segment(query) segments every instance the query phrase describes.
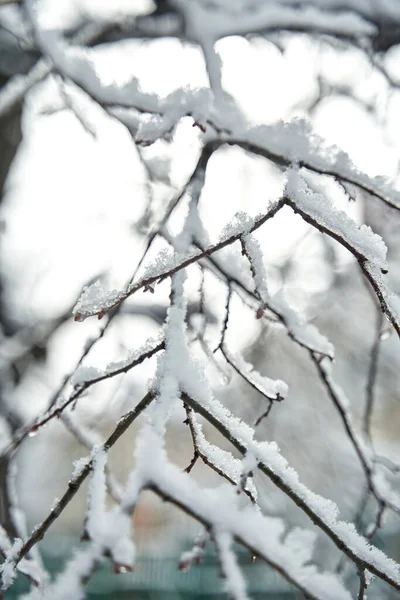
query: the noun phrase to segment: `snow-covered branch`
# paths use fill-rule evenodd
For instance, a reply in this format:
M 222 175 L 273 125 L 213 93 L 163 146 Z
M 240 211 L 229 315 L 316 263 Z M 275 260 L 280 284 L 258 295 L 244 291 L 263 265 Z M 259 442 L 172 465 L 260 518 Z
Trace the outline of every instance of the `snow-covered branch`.
M 185 403 L 211 423 L 240 452 L 244 455 L 249 452 L 257 457 L 258 468 L 278 487 L 297 504 L 312 521 L 316 525 L 329 536 L 339 549 L 343 552 L 358 566 L 364 566 L 373 574 L 400 590 L 400 566 L 378 549 L 373 547 L 361 536 L 357 533 L 353 525 L 337 520 L 338 508 L 333 502 L 316 495 L 308 489 L 299 481 L 297 473 L 291 468 L 280 454 L 276 445 L 265 442 L 261 444 L 254 442 L 252 430 L 232 417 L 227 409 L 214 400 L 208 400 L 204 404 L 186 394 L 184 398 Z
M 189 253 L 182 255 L 176 253 L 172 255 L 159 255 L 154 263 L 147 269 L 147 273 L 137 282 L 133 284 L 123 293 L 116 290 L 108 291 L 103 288 L 99 282 L 87 287 L 84 291 L 73 310 L 76 320 L 83 320 L 94 315 L 102 315 L 107 311 L 116 306 L 140 290 L 149 291 L 157 284 L 203 259 L 209 257 L 237 241 L 246 233 L 255 231 L 276 214 L 283 205 L 283 200 L 271 204 L 266 212 L 253 220 L 243 214 L 237 216 L 237 223 L 227 228 L 226 232 L 221 235 L 220 241 L 199 252 L 193 252 L 191 256 L 187 257 Z
M 307 222 L 320 231 L 327 234 L 337 241 L 355 256 L 364 274 L 373 288 L 380 303 L 381 309 L 393 326 L 400 338 L 400 302 L 396 295 L 388 291 L 382 276 L 387 273 L 386 252 L 386 247 L 382 239 L 366 226 L 359 227 L 344 213 L 335 209 L 324 195 L 313 191 L 298 171 L 290 171 L 286 188 L 286 203 Z
M 95 458 L 98 452 L 102 452 L 107 453 L 140 415 L 151 403 L 154 398 L 153 392 L 148 392 L 144 398 L 130 411 L 123 416 L 119 421 L 113 432 L 101 446 L 97 447 L 94 455 L 80 462 L 68 484 L 68 488 L 62 497 L 52 508 L 51 512 L 40 524 L 36 526 L 30 537 L 23 543 L 13 555 L 11 562 L 13 568 L 16 568 L 21 560 L 25 558 L 34 546 L 39 542 L 50 527 L 70 502 L 92 471 L 95 463 Z M 3 578 L 3 590 L 10 586 L 11 581 L 5 582 Z
M 137 526 L 142 493 L 152 492 L 199 522 L 203 531 L 197 539 L 187 528 L 189 550 L 176 559 L 182 572 L 203 559 L 206 541 L 214 546 L 226 593 L 235 600 L 248 600 L 252 585 L 237 559 L 236 544 L 265 562 L 306 597 L 315 600 L 364 600 L 373 577 L 400 591 L 400 565 L 370 543 L 388 515 L 399 514 L 398 476 L 395 404 L 398 362 L 390 344 L 384 345 L 385 317 L 400 337 L 400 319 L 396 227 L 400 212 L 396 133 L 388 116 L 396 107 L 399 80 L 397 52 L 384 53 L 400 41 L 398 0 L 373 5 L 355 0 L 310 0 L 306 5 L 296 0 L 213 0 L 155 0 L 149 3 L 28 0 L 24 3 L 0 0 L 0 45 L 11 36 L 20 53 L 28 51 L 32 67 L 0 68 L 0 150 L 9 143 L 6 117 L 27 98 L 17 136 L 24 138 L 11 175 L 0 173 L 6 195 L 0 216 L 2 263 L 0 278 L 0 469 L 6 489 L 0 505 L 0 542 L 2 593 L 11 588 L 18 571 L 34 584 L 26 600 L 73 600 L 84 597 L 86 583 L 108 558 L 118 574 L 134 569 Z M 73 128 L 54 142 L 49 122 L 76 125 L 77 144 L 85 148 L 68 199 L 68 258 L 55 264 L 58 278 L 45 302 L 62 304 L 69 272 L 88 282 L 71 313 L 77 323 L 96 315 L 101 320 L 96 334 L 71 363 L 74 349 L 67 336 L 82 335 L 96 323 L 81 326 L 66 322 L 65 309 L 48 319 L 40 301 L 23 287 L 27 240 L 16 216 L 28 201 L 35 241 L 53 231 L 52 212 L 38 197 L 58 198 L 70 152 Z M 10 494 L 19 460 L 23 466 L 25 438 L 39 434 L 37 447 L 54 450 L 42 429 L 58 417 L 69 432 L 68 443 L 86 448 L 61 496 L 28 536 L 19 513 L 19 498 Z M 339 135 L 326 142 L 315 132 L 324 131 L 322 99 L 343 93 L 373 110 L 375 131 L 388 153 L 387 164 L 378 168 L 337 146 Z M 361 475 L 356 525 L 347 521 L 347 495 L 340 508 L 328 498 L 337 496 L 329 470 L 314 481 L 299 459 L 298 444 L 307 444 L 309 435 L 324 437 L 330 414 L 324 410 L 337 412 L 335 425 L 346 437 L 351 452 L 341 462 Z M 41 563 L 38 544 L 88 479 L 88 493 L 82 545 L 51 582 Z M 129 384 L 148 393 L 134 406 L 124 384 L 106 405 L 129 402 L 130 407 L 104 442 L 105 411 L 94 425 L 82 420 L 83 407 L 94 422 L 103 405 L 83 401 L 86 392 L 139 366 Z M 271 518 L 262 487 L 265 483 L 290 505 L 297 519 L 309 518 L 315 531 L 289 527 L 284 519 Z M 324 569 L 324 554 L 314 557 L 314 546 L 325 541 L 349 566 L 358 583 Z M 163 60 L 177 39 L 193 68 L 156 59 L 144 77 L 142 60 L 160 45 Z M 329 60 L 345 60 L 345 55 L 366 65 L 367 73 L 328 77 Z M 345 295 L 358 268 L 375 304 L 364 306 L 365 288 L 349 297 L 349 306 L 337 306 L 331 295 Z M 114 474 L 108 452 L 144 412 L 140 427 L 131 429 L 128 452 Z M 233 71 L 247 70 L 248 52 L 257 53 L 256 88 L 235 86 Z M 58 143 L 65 154 L 49 155 L 43 174 L 31 156 L 46 155 L 37 139 Z M 352 303 L 364 319 L 351 339 L 349 335 Z M 98 364 L 95 357 L 115 341 L 115 354 Z M 297 437 L 279 429 L 286 418 L 291 427 L 304 426 Z M 352 402 L 359 402 L 360 387 L 365 406 L 358 424 Z M 126 140 L 129 156 L 115 152 L 119 133 Z M 315 407 L 321 431 L 302 416 Z M 26 282 L 28 288 L 43 276 L 31 266 Z M 182 75 L 176 83 L 163 74 L 163 64 Z M 95 221 L 99 227 L 98 246 L 92 244 L 89 231 Z M 161 330 L 157 338 L 149 338 L 147 318 Z M 374 406 L 384 399 L 389 405 L 382 418 Z M 74 235 L 79 230 L 84 243 L 75 252 Z M 127 71 L 113 68 L 123 54 Z M 303 56 L 283 70 L 293 52 Z M 137 330 L 146 343 L 130 343 Z M 48 402 L 41 401 L 41 387 L 48 389 Z M 302 60 L 310 70 L 296 76 Z M 373 337 L 363 336 L 371 318 Z M 351 387 L 352 374 L 363 382 Z M 112 182 L 102 197 L 102 182 Z M 368 157 L 376 151 L 369 140 Z M 318 402 L 324 394 L 331 403 Z

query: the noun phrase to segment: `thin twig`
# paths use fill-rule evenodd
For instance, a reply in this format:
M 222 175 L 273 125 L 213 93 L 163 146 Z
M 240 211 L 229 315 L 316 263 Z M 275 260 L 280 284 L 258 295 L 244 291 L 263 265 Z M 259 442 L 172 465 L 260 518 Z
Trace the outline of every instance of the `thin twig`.
M 364 600 L 365 596 L 365 591 L 367 590 L 367 586 L 365 573 L 365 569 L 361 568 L 358 571 L 359 578 L 360 582 L 358 596 L 357 595 L 357 600 Z
M 78 400 L 83 393 L 93 385 L 121 374 L 126 373 L 133 368 L 160 351 L 164 348 L 164 340 L 152 348 L 130 362 L 100 375 L 77 386 L 75 390 L 67 400 L 60 406 L 53 405 L 49 412 L 43 416 L 36 419 L 34 423 L 26 427 L 19 431 L 4 451 L 3 454 L 6 455 L 12 453 L 21 443 L 27 436 L 37 434 L 38 430 L 54 418 L 59 418 L 66 408 Z
M 91 457 L 88 461 L 82 468 L 76 477 L 72 478 L 68 484 L 68 488 L 60 500 L 55 504 L 47 517 L 36 527 L 31 535 L 25 542 L 15 557 L 15 566 L 28 554 L 35 544 L 41 540 L 49 528 L 67 506 L 78 491 L 83 483 L 90 473 L 94 463 L 95 457 Z M 154 398 L 153 392 L 148 392 L 140 402 L 120 419 L 117 425 L 112 433 L 104 443 L 100 446 L 99 451 L 108 452 L 131 425 L 150 404 Z
M 220 476 L 228 481 L 235 486 L 239 483 L 236 482 L 223 470 L 217 465 L 201 450 L 201 446 L 196 429 L 195 417 L 191 408 L 185 404 L 184 405 L 187 417 L 185 422 L 189 427 L 191 433 L 194 450 L 194 455 L 189 465 L 185 470 L 189 474 L 198 458 L 202 458 L 200 459 Z M 252 503 L 256 503 L 256 500 L 250 490 L 242 486 L 243 491 L 250 499 Z
M 163 270 L 156 274 L 142 279 L 128 288 L 125 292 L 118 296 L 118 299 L 113 302 L 108 304 L 107 311 L 122 303 L 128 298 L 137 292 L 142 289 L 151 289 L 154 284 L 159 284 L 173 275 L 206 257 L 210 257 L 215 253 L 231 245 L 242 237 L 243 233 L 241 231 L 228 237 L 200 252 L 184 260 L 174 267 Z M 272 204 L 265 214 L 255 220 L 250 230 L 251 233 L 256 230 L 271 218 L 273 218 L 284 204 L 283 199 Z M 96 308 L 88 308 L 84 314 L 80 313 L 75 316 L 82 320 L 89 316 L 104 314 L 104 308 L 99 308 L 97 305 Z
M 230 305 L 232 294 L 232 284 L 229 279 L 227 282 L 227 296 L 225 306 L 224 318 L 221 331 L 219 344 L 218 345 L 213 352 L 216 352 L 223 347 L 228 326 L 229 319 L 230 313 Z
M 374 403 L 376 378 L 377 379 L 379 355 L 380 351 L 382 328 L 384 321 L 383 313 L 378 308 L 376 311 L 376 320 L 374 340 L 371 348 L 370 357 L 370 365 L 368 371 L 368 375 L 366 387 L 366 399 L 365 410 L 363 420 L 363 432 L 366 438 L 372 446 L 372 437 L 371 426 Z

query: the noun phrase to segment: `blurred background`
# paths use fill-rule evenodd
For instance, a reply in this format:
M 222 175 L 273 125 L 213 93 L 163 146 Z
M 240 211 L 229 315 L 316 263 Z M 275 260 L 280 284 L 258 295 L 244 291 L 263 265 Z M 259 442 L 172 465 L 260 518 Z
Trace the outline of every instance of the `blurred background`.
M 153 231 L 194 170 L 204 143 L 204 134 L 188 115 L 167 135 L 148 146 L 137 144 L 131 130 L 93 101 L 79 96 L 55 70 L 34 85 L 0 117 L 0 428 L 2 500 L 2 524 L 11 535 L 9 486 L 26 518 L 28 532 L 47 515 L 56 498 L 62 496 L 76 461 L 89 452 L 73 432 L 75 422 L 94 444 L 112 431 L 118 418 L 143 398 L 157 361 L 150 359 L 132 371 L 92 387 L 70 414 L 70 426 L 54 420 L 36 436 L 27 438 L 12 458 L 5 451 L 14 433 L 46 410 L 77 366 L 88 343 L 99 335 L 108 318 L 74 322 L 71 311 L 85 285 L 99 278 L 107 288 L 121 289 L 135 273 Z M 384 176 L 397 189 L 399 170 L 400 5 L 372 0 L 361 7 L 355 2 L 243 2 L 209 4 L 210 19 L 236 8 L 238 18 L 264 4 L 290 11 L 292 22 L 224 37 L 214 44 L 222 65 L 222 87 L 249 125 L 267 125 L 307 118 L 316 134 L 347 153 L 357 168 L 371 177 Z M 395 461 L 399 451 L 399 342 L 380 310 L 353 257 L 335 241 L 318 233 L 287 207 L 255 233 L 263 251 L 270 292 L 281 291 L 288 303 L 322 331 L 337 349 L 333 375 L 349 397 L 354 423 L 362 430 L 366 406 L 373 395 L 372 436 L 376 451 Z M 276 322 L 255 317 L 254 310 L 233 296 L 226 341 L 231 352 L 240 352 L 261 374 L 288 382 L 289 394 L 257 427 L 258 440 L 275 440 L 306 486 L 338 503 L 343 519 L 354 520 L 364 532 L 377 513 L 373 499 L 361 511 L 367 485 L 352 445 L 306 351 L 295 345 Z M 51 14 L 66 19 L 65 34 L 69 36 L 86 22 L 114 23 L 91 44 L 90 57 L 102 86 L 122 86 L 136 77 L 142 92 L 165 98 L 176 90 L 195 90 L 209 85 L 201 48 L 189 37 L 174 2 L 100 3 L 81 1 L 78 22 L 68 23 L 68 10 L 76 11 L 75 2 L 48 3 Z M 180 551 L 190 547 L 200 526 L 148 493 L 143 494 L 134 516 L 135 539 L 140 553 L 135 575 L 113 576 L 107 563 L 92 580 L 88 592 L 98 598 L 175 598 L 216 597 L 223 592 L 212 552 L 188 573 L 177 572 Z M 213 241 L 239 210 L 255 216 L 281 194 L 284 177 L 275 164 L 236 147 L 222 146 L 210 157 L 199 203 L 204 226 Z M 216 396 L 251 425 L 265 410 L 265 400 L 240 378 L 217 352 L 211 361 L 206 350 L 218 346 L 226 302 L 226 288 L 212 272 L 193 266 L 188 271 L 188 334 L 194 354 L 202 361 Z M 100 369 L 123 358 L 161 330 L 169 303 L 169 282 L 162 283 L 153 294 L 137 294 L 127 301 L 82 363 Z M 387 242 L 391 290 L 400 294 L 400 245 L 398 212 L 360 190 L 345 188 L 327 177 L 315 177 L 333 203 L 359 223 L 366 223 Z M 40 58 L 22 2 L 0 2 L 0 96 L 15 77 L 29 73 Z M 81 536 L 86 506 L 86 492 L 83 488 L 42 541 L 41 550 L 52 570 L 60 569 Z M 253 597 L 282 599 L 300 597 L 262 564 L 251 565 L 245 552 L 241 558 Z M 284 517 L 289 526 L 310 524 L 293 504 L 263 478 L 256 477 L 261 506 L 269 515 Z M 167 439 L 170 458 L 184 469 L 193 456 L 192 440 L 180 412 L 171 419 Z M 371 45 L 338 29 L 337 36 L 306 19 L 311 5 L 326 23 L 342 10 L 343 30 L 347 33 L 354 17 L 364 19 L 377 29 Z M 111 468 L 121 485 L 130 473 L 139 421 L 111 451 Z M 397 516 L 388 514 L 373 541 L 399 560 Z M 220 254 L 233 273 L 251 285 L 251 275 L 238 247 L 231 247 Z M 167 221 L 171 236 L 180 232 L 190 196 L 185 193 Z M 329 543 L 321 538 L 318 560 L 325 567 L 347 569 Z M 219 485 L 218 476 L 199 461 L 191 473 L 205 486 Z M 138 273 L 168 244 L 157 235 Z M 396 598 L 387 586 L 370 593 L 372 598 Z M 225 444 L 206 428 L 208 439 Z M 391 484 L 396 488 L 398 476 L 391 472 Z M 146 26 L 158 33 L 147 36 Z

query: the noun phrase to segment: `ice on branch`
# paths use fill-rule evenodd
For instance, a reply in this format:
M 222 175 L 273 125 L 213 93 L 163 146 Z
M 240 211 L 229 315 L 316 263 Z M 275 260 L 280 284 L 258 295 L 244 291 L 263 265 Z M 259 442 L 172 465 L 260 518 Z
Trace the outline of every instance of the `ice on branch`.
M 329 231 L 343 244 L 354 249 L 358 255 L 375 264 L 383 271 L 387 271 L 387 265 L 386 258 L 387 248 L 381 237 L 373 232 L 371 228 L 365 225 L 358 225 L 344 212 L 334 207 L 326 196 L 313 190 L 297 169 L 289 169 L 287 176 L 287 180 L 285 188 L 285 194 L 294 204 L 293 209 L 299 211 L 302 215 L 311 217 L 316 226 Z
M 73 313 L 75 316 L 75 320 L 83 321 L 88 317 L 96 314 L 100 316 L 109 309 L 113 307 L 121 301 L 124 296 L 123 292 L 115 290 L 106 290 L 100 281 L 100 279 L 90 285 L 84 287 L 83 291 L 78 301 L 73 309 Z

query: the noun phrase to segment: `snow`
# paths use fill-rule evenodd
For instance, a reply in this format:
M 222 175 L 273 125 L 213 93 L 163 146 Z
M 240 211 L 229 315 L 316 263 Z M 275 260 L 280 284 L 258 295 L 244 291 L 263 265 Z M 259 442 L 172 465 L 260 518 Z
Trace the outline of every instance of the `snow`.
M 23 543 L 21 539 L 15 539 L 12 544 L 4 528 L 0 524 L 0 549 L 5 559 L 0 567 L 0 571 L 3 581 L 3 589 L 7 589 L 13 582 L 17 574 L 15 567 L 15 560 Z M 25 558 L 20 561 L 17 567 L 18 571 L 28 576 L 37 586 L 41 587 L 48 579 L 48 575 L 41 564 L 40 555 L 34 550 L 30 559 Z
M 314 191 L 308 182 L 297 169 L 288 169 L 285 193 L 293 202 L 293 208 L 303 216 L 311 218 L 316 227 L 320 227 L 322 231 L 327 231 L 332 234 L 344 245 L 352 251 L 378 266 L 383 271 L 387 271 L 387 264 L 386 260 L 387 248 L 381 237 L 373 232 L 370 227 L 363 225 L 359 226 L 343 211 L 336 209 L 325 195 Z
M 78 478 L 82 472 L 86 467 L 90 461 L 90 457 L 85 457 L 78 459 L 73 463 L 74 469 L 72 473 L 72 480 L 74 480 Z
M 4 88 L 2 88 L 0 95 L 0 116 L 6 115 L 13 106 L 24 98 L 25 94 L 36 84 L 41 81 L 44 77 L 50 73 L 51 69 L 51 63 L 45 59 L 40 59 L 26 76 L 20 75 L 15 75 Z
M 317 329 L 314 325 L 306 323 L 300 314 L 296 313 L 287 303 L 280 292 L 271 298 L 266 284 L 267 279 L 261 249 L 257 240 L 252 235 L 246 235 L 242 237 L 245 249 L 249 260 L 255 285 L 256 292 L 263 304 L 275 313 L 281 320 L 286 327 L 290 336 L 301 345 L 327 356 L 333 358 L 334 353 L 334 349 L 332 345 Z
M 348 155 L 334 146 L 330 146 L 312 130 L 311 124 L 302 118 L 289 122 L 282 122 L 272 125 L 262 125 L 242 130 L 235 128 L 231 138 L 233 143 L 239 143 L 246 147 L 250 146 L 252 150 L 268 156 L 275 162 L 284 164 L 288 166 L 294 165 L 303 166 L 312 171 L 338 177 L 346 182 L 360 187 L 366 190 L 394 206 L 400 209 L 400 192 L 394 189 L 384 177 L 371 177 L 357 170 Z
M 242 542 L 253 552 L 277 568 L 287 578 L 313 598 L 324 600 L 350 600 L 351 596 L 337 577 L 329 573 L 321 573 L 308 563 L 314 537 L 306 532 L 303 536 L 303 542 L 308 544 L 308 550 L 299 551 L 299 533 L 282 542 L 285 528 L 281 520 L 262 516 L 255 507 L 248 506 L 244 509 L 239 508 L 237 495 L 231 487 L 225 488 L 219 487 L 215 490 L 201 489 L 190 477 L 166 461 L 166 457 L 158 434 L 149 426 L 142 431 L 137 448 L 136 457 L 138 470 L 145 475 L 148 487 L 163 494 L 185 508 L 202 522 L 210 525 L 212 531 L 228 533 L 223 543 L 227 568 L 233 576 L 231 593 L 242 594 L 244 589 L 244 583 L 241 575 L 237 572 L 232 555 L 226 555 L 229 538 L 234 537 Z M 148 447 L 152 448 L 151 457 L 148 451 Z M 225 510 L 219 510 L 222 504 Z
M 386 286 L 380 270 L 374 263 L 366 262 L 364 266 L 364 271 L 369 278 L 376 292 L 380 302 L 382 311 L 394 327 L 398 335 L 400 336 L 400 305 L 398 296 L 389 291 Z
M 199 563 L 204 553 L 204 547 L 209 535 L 205 530 L 196 536 L 193 547 L 191 550 L 183 552 L 181 555 L 179 563 L 179 569 L 184 572 L 189 570 L 193 563 Z
M 192 239 L 199 230 L 199 221 L 189 212 L 186 225 L 183 229 L 183 236 L 179 242 L 179 238 L 171 239 L 176 251 L 174 252 L 166 248 L 162 249 L 151 262 L 147 265 L 141 278 L 136 282 L 131 283 L 124 291 L 111 290 L 107 291 L 99 281 L 84 288 L 83 292 L 73 310 L 75 320 L 82 321 L 96 313 L 100 319 L 106 311 L 119 304 L 129 296 L 140 290 L 154 292 L 154 286 L 173 274 L 198 261 L 204 253 L 190 247 Z M 237 214 L 230 223 L 226 225 L 217 243 L 207 249 L 206 255 L 209 256 L 223 247 L 229 245 L 251 230 L 256 228 L 276 212 L 277 206 L 273 204 L 268 207 L 265 214 L 254 220 L 244 213 Z
M 93 366 L 80 365 L 73 375 L 70 381 L 71 385 L 75 388 L 77 387 L 81 387 L 90 382 L 96 380 L 100 377 L 104 376 L 106 372 L 99 369 Z
M 85 586 L 85 582 L 102 559 L 101 548 L 90 545 L 88 548 L 77 550 L 67 564 L 63 571 L 57 575 L 56 579 L 50 584 L 41 589 L 33 588 L 30 593 L 21 595 L 21 600 L 82 600 L 86 597 Z
M 95 447 L 92 452 L 92 476 L 91 474 L 88 490 L 88 512 L 86 522 L 86 530 L 93 542 L 101 544 L 103 541 L 102 539 L 104 522 L 106 515 L 105 498 L 106 492 L 105 468 L 107 461 L 107 454 L 100 449 Z
M 298 343 L 304 347 L 328 357 L 334 358 L 334 348 L 324 335 L 320 333 L 316 326 L 305 321 L 304 318 L 289 305 L 281 292 L 277 292 L 268 302 L 268 306 L 275 314 L 279 316 L 287 329 L 290 336 Z
M 76 320 L 82 321 L 88 316 L 104 312 L 110 308 L 114 307 L 123 297 L 123 292 L 119 291 L 115 289 L 111 290 L 106 290 L 100 280 L 96 280 L 93 284 L 84 287 L 82 294 L 73 309 L 73 313 Z
M 136 451 L 136 464 L 124 489 L 118 494 L 119 503 L 110 510 L 107 505 L 107 453 L 94 444 L 99 440 L 83 429 L 75 432 L 92 451 L 90 456 L 75 462 L 72 483 L 90 463 L 93 467 L 89 483 L 86 528 L 90 541 L 85 548 L 78 550 L 54 582 L 28 594 L 25 598 L 75 600 L 84 597 L 85 580 L 107 552 L 120 572 L 132 569 L 135 559 L 131 514 L 141 490 L 149 487 L 191 513 L 213 533 L 228 593 L 237 600 L 247 599 L 246 585 L 232 549 L 233 540 L 238 540 L 268 562 L 309 597 L 330 600 L 348 600 L 352 597 L 335 574 L 318 571 L 311 563 L 316 535 L 300 528 L 287 532 L 282 522 L 265 516 L 238 493 L 237 487 L 224 484 L 213 490 L 201 489 L 191 477 L 167 462 L 164 435 L 170 416 L 186 396 L 202 407 L 202 412 L 214 425 L 220 423 L 231 441 L 245 453 L 243 461 L 208 441 L 194 415 L 193 424 L 197 446 L 203 456 L 239 486 L 246 479 L 246 488 L 256 499 L 257 491 L 248 474 L 259 466 L 339 545 L 344 544 L 357 560 L 400 585 L 399 566 L 357 533 L 353 524 L 341 521 L 337 505 L 306 487 L 272 441 L 256 442 L 253 429 L 241 421 L 212 396 L 203 366 L 193 356 L 186 333 L 188 283 L 185 268 L 199 259 L 200 253 L 191 247 L 196 238 L 207 239 L 197 207 L 205 176 L 191 186 L 189 211 L 181 234 L 170 240 L 173 249 L 160 252 L 145 268 L 143 276 L 124 290 L 106 289 L 100 279 L 85 288 L 74 309 L 76 321 L 103 314 L 140 289 L 151 292 L 160 279 L 171 278 L 171 301 L 164 330 L 159 340 L 150 340 L 141 348 L 133 351 L 123 360 L 109 363 L 104 370 L 81 364 L 69 382 L 75 389 L 127 370 L 131 364 L 163 343 L 164 351 L 159 355 L 156 374 L 150 385 L 156 397 L 146 414 L 147 420 L 139 435 Z M 307 220 L 339 241 L 363 262 L 364 272 L 371 277 L 386 312 L 399 329 L 400 299 L 387 289 L 381 273 L 387 269 L 385 243 L 369 227 L 357 225 L 346 213 L 335 208 L 308 173 L 313 172 L 345 181 L 346 187 L 355 185 L 378 196 L 390 205 L 400 208 L 400 193 L 392 190 L 387 182 L 358 172 L 345 153 L 323 143 L 304 120 L 249 128 L 222 88 L 221 60 L 216 41 L 223 36 L 279 27 L 309 28 L 322 32 L 337 32 L 357 38 L 376 35 L 371 10 L 360 0 L 311 2 L 300 12 L 295 2 L 260 2 L 256 5 L 246 0 L 208 2 L 173 0 L 185 16 L 188 38 L 201 46 L 211 88 L 181 88 L 163 97 L 142 91 L 139 79 L 120 82 L 114 73 L 109 81 L 96 70 L 95 50 L 78 46 L 62 37 L 64 30 L 90 18 L 105 24 L 119 20 L 129 7 L 130 17 L 153 8 L 144 1 L 134 6 L 127 0 L 111 3 L 86 0 L 82 3 L 63 1 L 55 8 L 54 2 L 26 2 L 40 50 L 53 61 L 55 69 L 70 81 L 63 90 L 81 122 L 94 137 L 88 95 L 103 106 L 102 110 L 126 123 L 139 143 L 147 144 L 171 135 L 179 121 L 189 114 L 202 129 L 208 119 L 226 130 L 218 133 L 218 143 L 236 144 L 268 158 L 287 170 L 285 190 L 288 203 Z M 270 204 L 265 213 L 254 218 L 241 211 L 225 226 L 215 246 L 206 241 L 210 254 L 239 240 L 250 265 L 256 296 L 261 305 L 277 315 L 294 341 L 318 354 L 333 358 L 333 345 L 289 305 L 282 294 L 269 294 L 262 247 L 252 233 L 275 207 Z M 228 358 L 254 387 L 272 399 L 284 399 L 288 392 L 287 383 L 262 376 L 238 354 L 234 356 L 224 349 Z M 42 58 L 28 76 L 14 80 L 0 96 L 0 115 L 53 68 L 49 61 Z M 23 541 L 18 539 L 11 543 L 0 529 L 0 544 L 7 558 L 1 567 L 5 586 L 10 585 L 15 575 L 14 562 Z M 354 433 L 344 392 L 328 379 L 360 451 L 367 452 Z M 373 481 L 380 493 L 398 505 L 388 481 L 378 472 Z M 201 557 L 201 547 L 197 545 L 181 558 L 185 564 Z M 387 4 L 400 21 L 400 10 L 389 0 Z M 215 141 L 217 134 L 207 130 L 203 139 Z M 327 378 L 331 374 L 326 360 L 320 363 Z M 351 11 L 357 7 L 362 16 Z
M 224 579 L 224 587 L 230 598 L 237 600 L 247 600 L 248 596 L 246 592 L 246 584 L 242 573 L 238 565 L 236 557 L 231 547 L 233 542 L 232 536 L 229 532 L 215 530 L 214 532 L 215 542 Z
M 209 462 L 214 465 L 225 474 L 234 482 L 239 486 L 245 466 L 244 462 L 236 458 L 229 452 L 207 441 L 203 433 L 201 424 L 197 421 L 196 417 L 193 413 L 191 417 L 195 433 L 196 445 L 201 454 L 204 455 Z M 247 470 L 244 489 L 250 493 L 253 499 L 257 499 L 257 490 L 252 480 L 247 478 L 248 472 Z
M 364 561 L 371 571 L 373 566 L 379 571 L 388 575 L 396 584 L 400 586 L 400 566 L 381 551 L 374 547 L 364 538 L 357 533 L 353 524 L 338 520 L 339 510 L 335 503 L 314 493 L 299 481 L 298 474 L 287 462 L 280 453 L 276 444 L 267 442 L 258 443 L 254 439 L 254 430 L 232 415 L 225 406 L 213 398 L 205 380 L 199 373 L 191 369 L 185 372 L 186 376 L 182 383 L 185 390 L 188 394 L 203 406 L 210 415 L 224 425 L 229 432 L 230 438 L 236 440 L 245 447 L 247 451 L 257 458 L 259 465 L 265 465 L 267 469 L 280 479 L 287 493 L 294 498 L 298 498 L 325 526 L 325 531 L 330 532 L 342 541 L 352 550 L 359 560 Z
M 0 566 L 0 571 L 2 578 L 2 588 L 6 589 L 11 586 L 17 574 L 15 567 L 15 562 L 19 552 L 23 545 L 23 541 L 17 537 L 12 544 L 8 545 L 6 541 L 5 534 L 4 530 L 2 530 L 2 536 L 1 543 L 5 556 L 4 562 Z
M 314 31 L 318 31 L 348 34 L 352 36 L 363 36 L 372 35 L 376 30 L 375 26 L 350 10 L 343 10 L 343 4 L 339 4 L 336 11 L 329 12 L 318 6 L 311 5 L 300 11 L 286 3 L 278 2 L 260 2 L 255 6 L 247 1 L 235 2 L 229 4 L 218 2 L 213 4 L 210 16 L 210 6 L 205 2 L 199 1 L 186 7 L 184 1 L 180 0 L 178 4 L 188 20 L 190 27 L 188 32 L 191 38 L 197 39 L 201 36 L 215 40 L 221 37 L 265 29 L 283 28 L 288 27 L 309 28 Z
M 122 505 L 107 511 L 106 504 L 106 475 L 105 471 L 107 460 L 107 453 L 103 450 L 95 448 L 92 452 L 93 459 L 92 470 L 88 491 L 88 509 L 86 523 L 86 530 L 93 545 L 102 548 L 104 552 L 109 552 L 115 565 L 122 565 L 128 569 L 132 569 L 135 557 L 135 548 L 130 535 L 131 527 L 131 516 Z
M 13 4 L 1 8 L 0 13 L 0 25 L 7 31 L 17 38 L 19 43 L 24 43 L 28 47 L 32 45 L 29 25 L 24 17 L 24 13 L 20 6 Z
M 397 492 L 393 488 L 392 484 L 389 479 L 387 470 L 382 467 L 380 469 L 378 464 L 375 465 L 375 470 L 372 476 L 373 484 L 375 488 L 378 492 L 381 498 L 385 501 L 398 512 L 400 513 L 400 503 Z
M 288 393 L 288 385 L 281 380 L 273 380 L 265 376 L 260 375 L 255 369 L 253 365 L 245 361 L 239 353 L 231 354 L 224 346 L 224 353 L 229 361 L 235 365 L 235 366 L 245 378 L 248 382 L 269 399 L 285 399 Z
M 256 291 L 259 295 L 261 300 L 265 303 L 267 303 L 269 296 L 266 280 L 266 275 L 261 247 L 257 240 L 251 235 L 246 235 L 242 237 L 244 245 L 245 251 L 248 257 L 253 273 L 253 277 Z

